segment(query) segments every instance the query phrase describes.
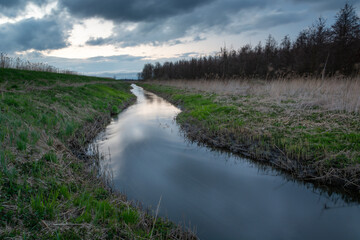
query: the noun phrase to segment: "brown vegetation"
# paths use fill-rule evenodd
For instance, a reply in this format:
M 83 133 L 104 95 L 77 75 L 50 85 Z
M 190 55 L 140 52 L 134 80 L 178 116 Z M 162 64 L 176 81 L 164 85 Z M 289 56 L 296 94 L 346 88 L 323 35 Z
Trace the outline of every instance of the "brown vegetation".
M 264 97 L 264 101 L 268 101 L 280 103 L 290 98 L 296 101 L 295 109 L 316 107 L 320 107 L 324 110 L 334 110 L 360 113 L 360 77 L 354 79 L 348 78 L 333 78 L 324 80 L 318 79 L 295 78 L 290 80 L 282 79 L 267 81 L 257 79 L 251 80 L 239 80 L 235 79 L 229 80 L 195 80 L 191 81 L 185 80 L 164 80 L 158 81 L 154 79 L 151 83 L 177 87 L 195 91 L 202 91 L 211 93 L 215 93 L 223 95 L 252 96 L 260 96 Z
M 20 59 L 19 57 L 15 58 L 14 57 L 10 57 L 6 54 L 4 53 L 0 53 L 0 69 L 3 68 L 9 69 L 9 68 L 13 69 L 24 70 L 35 71 L 46 72 L 59 73 L 75 75 L 78 74 L 77 72 L 68 70 L 63 70 L 45 63 L 33 63 L 29 61 Z

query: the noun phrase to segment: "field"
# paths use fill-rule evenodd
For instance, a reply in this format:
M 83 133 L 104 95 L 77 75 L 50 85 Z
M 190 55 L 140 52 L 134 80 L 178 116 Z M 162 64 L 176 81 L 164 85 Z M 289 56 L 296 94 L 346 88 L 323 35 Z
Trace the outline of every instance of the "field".
M 0 69 L 0 238 L 33 239 L 111 239 L 115 238 L 138 239 L 193 239 L 193 235 L 183 231 L 172 223 L 149 215 L 126 200 L 125 196 L 112 192 L 97 176 L 98 171 L 84 154 L 85 147 L 99 131 L 103 129 L 110 120 L 112 115 L 117 114 L 134 100 L 134 96 L 130 93 L 130 85 L 111 80 L 81 76 L 7 69 Z
M 226 149 L 263 162 L 270 163 L 276 167 L 282 169 L 296 177 L 308 181 L 313 181 L 323 185 L 336 187 L 340 190 L 345 190 L 350 194 L 358 194 L 360 187 L 360 94 L 360 79 L 294 79 L 292 80 L 275 80 L 271 81 L 251 80 L 188 80 L 150 81 L 142 85 L 148 90 L 152 91 L 181 106 L 184 111 L 176 118 L 190 138 L 217 147 Z

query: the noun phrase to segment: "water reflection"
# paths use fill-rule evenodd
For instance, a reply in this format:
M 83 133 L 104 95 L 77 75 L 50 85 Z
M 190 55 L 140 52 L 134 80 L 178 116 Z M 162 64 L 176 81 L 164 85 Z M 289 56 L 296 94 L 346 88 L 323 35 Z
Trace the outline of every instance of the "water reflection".
M 231 155 L 213 151 L 208 148 L 199 146 L 186 140 L 173 119 L 181 110 L 161 98 L 134 85 L 132 92 L 137 96 L 137 103 L 130 107 L 113 120 L 106 130 L 97 140 L 100 150 L 107 153 L 110 148 L 112 160 L 109 164 L 113 171 L 115 188 L 127 194 L 130 199 L 140 201 L 146 206 L 155 208 L 162 195 L 160 214 L 178 223 L 191 222 L 191 226 L 196 226 L 199 237 L 203 239 L 360 239 L 360 209 L 358 205 L 346 203 L 337 195 L 330 196 L 322 195 L 307 184 L 290 181 L 269 168 L 259 169 L 258 165 Z

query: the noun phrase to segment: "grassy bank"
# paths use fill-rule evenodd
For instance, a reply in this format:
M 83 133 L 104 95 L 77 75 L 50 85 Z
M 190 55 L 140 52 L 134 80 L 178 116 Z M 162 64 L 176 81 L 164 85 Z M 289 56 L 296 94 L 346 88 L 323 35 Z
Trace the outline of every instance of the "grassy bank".
M 347 191 L 351 194 L 359 195 L 360 185 L 360 121 L 358 92 L 360 85 L 358 80 L 330 80 L 326 83 L 316 80 L 297 79 L 293 81 L 197 81 L 160 81 L 142 85 L 146 89 L 162 96 L 183 108 L 183 112 L 177 116 L 177 120 L 192 139 L 214 146 L 227 149 L 254 159 L 269 163 L 292 174 L 298 178 L 323 184 L 336 186 Z
M 112 239 L 116 238 L 135 239 L 193 239 L 192 235 L 182 231 L 172 223 L 159 219 L 155 219 L 127 202 L 124 196 L 110 192 L 104 184 L 96 178 L 96 170 L 90 168 L 91 163 L 79 159 L 85 146 L 110 120 L 111 114 L 117 114 L 134 99 L 129 85 L 107 79 L 59 74 L 4 69 L 0 69 L 0 239 L 14 238 L 19 239 Z

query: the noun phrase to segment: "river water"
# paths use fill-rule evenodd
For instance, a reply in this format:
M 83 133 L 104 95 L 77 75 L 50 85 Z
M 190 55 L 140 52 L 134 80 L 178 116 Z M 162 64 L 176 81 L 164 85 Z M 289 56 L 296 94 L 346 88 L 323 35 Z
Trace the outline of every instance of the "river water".
M 347 203 L 337 194 L 330 195 L 314 189 L 310 185 L 290 180 L 269 167 L 261 167 L 246 159 L 220 152 L 189 142 L 183 135 L 174 119 L 180 110 L 165 100 L 152 93 L 145 91 L 134 84 L 132 92 L 137 96 L 137 102 L 118 115 L 95 141 L 102 153 L 111 155 L 111 159 L 106 160 L 107 168 L 112 170 L 114 188 L 127 195 L 129 200 L 140 201 L 143 206 L 155 210 L 161 198 L 159 215 L 168 218 L 174 222 L 195 228 L 199 239 L 326 239 L 360 239 L 360 208 L 358 203 Z

